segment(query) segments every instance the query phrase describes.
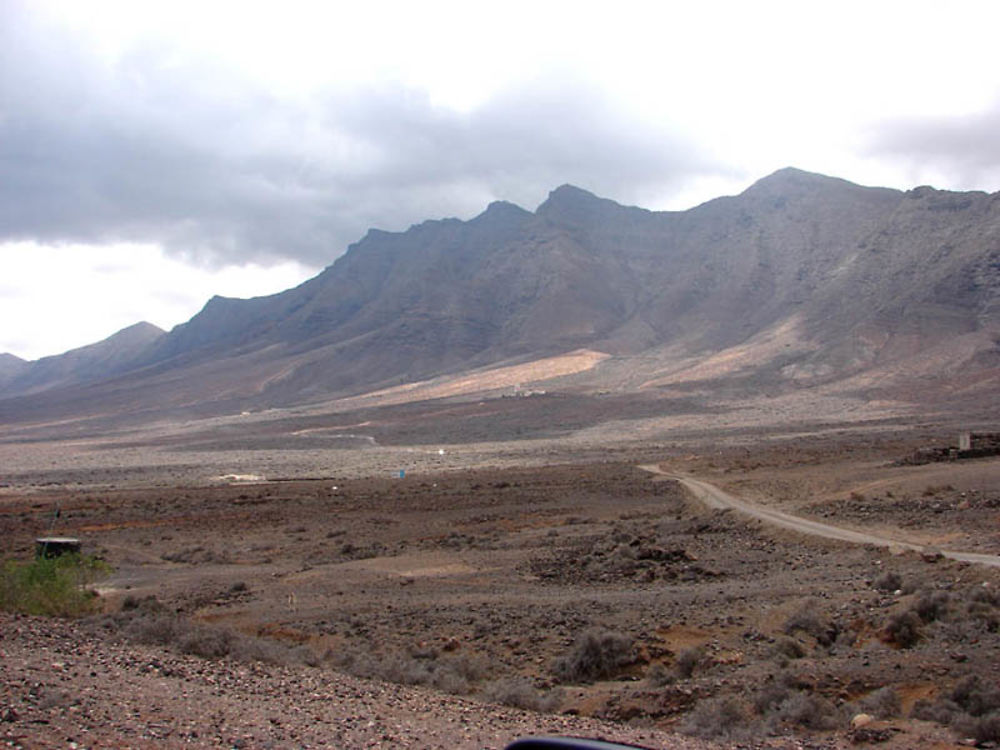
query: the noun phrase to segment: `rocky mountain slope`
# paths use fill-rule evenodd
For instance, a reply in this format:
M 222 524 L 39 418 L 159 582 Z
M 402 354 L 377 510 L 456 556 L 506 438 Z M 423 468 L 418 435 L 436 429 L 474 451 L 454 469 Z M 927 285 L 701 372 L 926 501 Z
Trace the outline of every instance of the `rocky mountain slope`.
M 136 360 L 152 343 L 165 334 L 163 330 L 148 322 L 141 322 L 121 330 L 103 341 L 68 351 L 60 355 L 45 357 L 29 363 L 7 354 L 1 356 L 17 361 L 13 366 L 4 364 L 4 360 L 0 358 L 0 394 L 29 394 L 107 378 L 117 373 L 132 369 Z
M 568 185 L 556 189 L 534 213 L 500 201 L 472 220 L 431 220 L 398 234 L 373 230 L 318 276 L 281 294 L 247 300 L 213 298 L 197 316 L 163 336 L 147 331 L 126 354 L 104 358 L 90 346 L 70 360 L 40 361 L 0 387 L 0 415 L 78 412 L 84 402 L 105 412 L 143 409 L 149 405 L 215 411 L 299 403 L 372 390 L 489 365 L 525 362 L 583 348 L 610 356 L 572 382 L 580 388 L 644 388 L 724 382 L 738 388 L 794 388 L 843 380 L 854 388 L 885 388 L 913 378 L 980 389 L 996 383 L 1000 362 L 1000 194 L 943 192 L 925 186 L 905 192 L 866 186 L 786 168 L 763 179 L 738 196 L 720 198 L 684 212 L 655 212 L 619 205 Z
M 14 355 L 7 353 L 0 353 L 0 383 L 8 382 L 29 366 L 28 362 Z

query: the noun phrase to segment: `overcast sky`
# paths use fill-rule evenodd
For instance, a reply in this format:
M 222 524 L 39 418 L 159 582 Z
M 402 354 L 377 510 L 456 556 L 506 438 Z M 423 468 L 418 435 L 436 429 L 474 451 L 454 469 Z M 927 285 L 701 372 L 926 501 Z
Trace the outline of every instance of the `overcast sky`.
M 398 231 L 427 218 L 471 218 L 497 198 L 535 209 L 551 189 L 568 182 L 621 202 L 656 209 L 685 209 L 718 195 L 733 194 L 780 167 L 794 166 L 876 186 L 1000 190 L 1000 68 L 995 57 L 1000 5 L 994 2 L 615 2 L 390 2 L 340 3 L 93 0 L 0 0 L 0 350 L 31 359 L 91 343 L 143 319 L 167 329 L 192 317 L 212 294 L 248 296 L 277 292 L 314 275 L 372 227 Z

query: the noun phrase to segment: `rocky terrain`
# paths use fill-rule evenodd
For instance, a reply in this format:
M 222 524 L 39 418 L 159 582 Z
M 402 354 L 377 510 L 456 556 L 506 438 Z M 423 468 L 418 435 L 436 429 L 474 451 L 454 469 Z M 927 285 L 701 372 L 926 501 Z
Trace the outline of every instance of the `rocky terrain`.
M 166 334 L 140 324 L 100 344 L 34 363 L 5 362 L 0 370 L 0 414 L 7 423 L 84 416 L 141 419 L 228 413 L 324 402 L 439 378 L 531 363 L 584 350 L 592 355 L 574 368 L 532 372 L 519 386 L 589 395 L 610 390 L 669 399 L 716 391 L 740 398 L 762 391 L 774 396 L 822 386 L 878 399 L 971 403 L 996 387 L 1000 325 L 1000 196 L 981 193 L 950 193 L 922 187 L 905 192 L 866 186 L 786 168 L 763 179 L 738 196 L 720 198 L 684 212 L 653 212 L 617 204 L 568 185 L 558 188 L 533 213 L 508 203 L 494 203 L 475 219 L 427 221 L 399 234 L 372 230 L 323 272 L 295 289 L 253 300 L 213 298 L 197 316 Z
M 709 748 L 711 744 L 650 729 L 638 729 L 576 717 L 544 715 L 454 698 L 430 690 L 364 680 L 313 668 L 212 660 L 172 653 L 162 649 L 109 643 L 72 623 L 0 615 L 0 651 L 3 661 L 0 689 L 0 741 L 8 748 L 169 748 L 194 747 L 263 748 L 296 747 L 363 748 L 502 748 L 518 737 L 552 734 L 598 737 L 689 750 Z
M 399 475 L 367 464 L 379 451 L 346 449 L 316 455 L 343 455 L 343 473 L 329 463 L 312 466 L 312 480 L 274 481 L 252 476 L 198 474 L 191 469 L 214 452 L 191 452 L 187 483 L 125 467 L 112 480 L 92 464 L 78 468 L 73 482 L 50 483 L 50 452 L 0 487 L 0 532 L 13 555 L 25 556 L 59 507 L 56 533 L 76 535 L 115 569 L 98 587 L 105 613 L 73 626 L 8 617 L 3 624 L 5 736 L 17 746 L 142 746 L 143 741 L 198 745 L 388 747 L 499 747 L 523 732 L 580 733 L 633 740 L 654 748 L 697 747 L 691 733 L 724 747 L 845 747 L 877 741 L 882 748 L 948 747 L 983 727 L 961 696 L 971 694 L 987 707 L 996 691 L 1000 570 L 938 558 L 934 545 L 997 551 L 999 461 L 987 459 L 920 466 L 893 466 L 893 460 L 942 437 L 899 428 L 877 432 L 845 431 L 743 442 L 738 436 L 690 439 L 671 448 L 622 446 L 612 458 L 552 441 L 529 452 L 541 462 L 521 461 L 510 445 L 456 457 L 427 450 L 428 462 Z M 780 509 L 928 544 L 927 554 L 811 538 L 702 506 L 676 483 L 637 468 L 650 461 Z M 274 448 L 257 450 L 287 471 L 303 457 Z M 864 712 L 875 720 L 852 730 L 851 719 Z
M 29 560 L 40 534 L 73 535 L 112 569 L 94 590 L 95 613 L 75 623 L 0 615 L 0 737 L 13 747 L 501 747 L 523 733 L 558 732 L 626 739 L 659 748 L 830 748 L 873 744 L 890 749 L 1000 743 L 1000 458 L 953 451 L 960 431 L 998 432 L 1000 195 L 876 189 L 786 168 L 744 191 L 680 213 L 653 213 L 562 186 L 534 212 L 499 202 L 471 221 L 429 221 L 397 234 L 373 230 L 315 279 L 280 294 L 253 300 L 212 299 L 195 318 L 167 333 L 141 323 L 93 346 L 30 363 L 0 354 L 0 531 L 4 560 Z

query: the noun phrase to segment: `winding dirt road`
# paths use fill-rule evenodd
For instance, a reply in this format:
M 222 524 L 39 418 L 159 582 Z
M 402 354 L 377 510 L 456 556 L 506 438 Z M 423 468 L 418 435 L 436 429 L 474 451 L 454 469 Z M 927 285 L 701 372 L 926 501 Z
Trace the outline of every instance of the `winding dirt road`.
M 709 483 L 684 475 L 664 471 L 657 465 L 649 464 L 638 467 L 657 476 L 678 481 L 700 502 L 712 509 L 730 509 L 772 525 L 809 535 L 855 543 L 910 550 L 925 553 L 937 553 L 955 560 L 1000 568 L 1000 556 L 988 554 L 943 550 L 907 541 L 844 528 L 793 515 L 752 503 L 732 495 Z

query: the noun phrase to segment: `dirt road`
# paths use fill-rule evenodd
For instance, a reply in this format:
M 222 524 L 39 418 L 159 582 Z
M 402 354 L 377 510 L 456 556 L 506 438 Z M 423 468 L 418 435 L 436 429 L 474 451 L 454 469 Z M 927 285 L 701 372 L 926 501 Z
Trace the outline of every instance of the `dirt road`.
M 770 524 L 805 534 L 855 543 L 910 550 L 925 553 L 937 553 L 955 560 L 1000 568 L 1000 556 L 987 554 L 938 549 L 900 539 L 877 535 L 822 523 L 751 503 L 728 493 L 712 484 L 687 476 L 664 471 L 657 465 L 649 464 L 638 467 L 653 474 L 678 481 L 698 500 L 711 509 L 731 509 Z

